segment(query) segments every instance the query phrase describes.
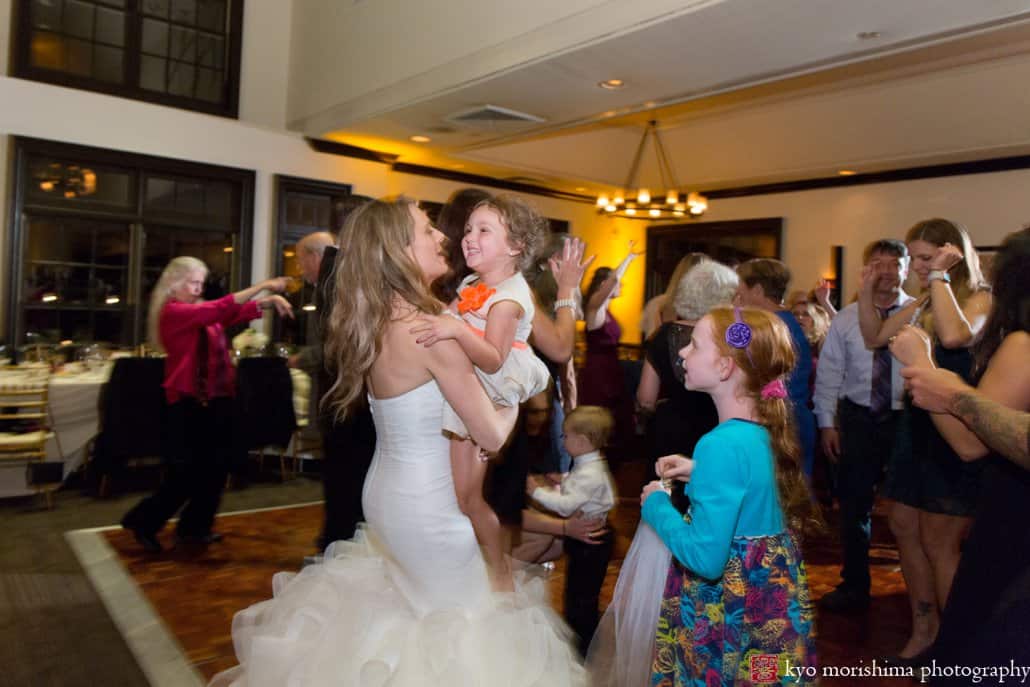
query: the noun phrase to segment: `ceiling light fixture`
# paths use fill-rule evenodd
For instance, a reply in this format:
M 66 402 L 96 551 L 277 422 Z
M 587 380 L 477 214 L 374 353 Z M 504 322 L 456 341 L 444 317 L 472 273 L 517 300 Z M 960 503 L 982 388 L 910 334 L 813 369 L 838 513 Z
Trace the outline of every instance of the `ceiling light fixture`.
M 648 220 L 663 219 L 675 219 L 687 215 L 694 218 L 701 216 L 708 208 L 707 199 L 698 192 L 688 192 L 684 203 L 670 162 L 659 135 L 656 120 L 650 120 L 639 143 L 623 187 L 612 194 L 602 192 L 596 199 L 599 214 Z M 665 190 L 663 195 L 653 198 L 648 188 L 637 186 L 637 175 L 645 147 L 649 138 L 653 138 L 654 151 L 657 158 L 660 180 Z
M 849 176 L 857 174 L 858 173 L 854 170 L 847 169 L 843 169 L 838 171 L 838 175 L 843 176 Z
M 607 79 L 609 80 L 600 81 L 597 85 L 601 88 L 608 90 L 619 90 L 625 86 L 625 82 L 621 79 Z
M 414 135 L 410 137 L 411 141 L 418 143 L 427 143 L 432 140 L 430 137 L 422 135 Z
M 63 165 L 59 163 L 52 163 L 45 169 L 34 175 L 34 180 L 38 182 L 38 188 L 47 193 L 58 192 L 68 199 L 95 194 L 97 186 L 97 175 L 93 170 L 75 165 Z

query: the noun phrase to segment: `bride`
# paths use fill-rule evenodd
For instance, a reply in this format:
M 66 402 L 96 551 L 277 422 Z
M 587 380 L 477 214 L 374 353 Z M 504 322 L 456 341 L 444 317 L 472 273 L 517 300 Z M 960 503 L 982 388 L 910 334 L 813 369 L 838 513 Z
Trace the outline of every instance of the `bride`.
M 490 452 L 500 449 L 513 425 L 518 408 L 495 410 L 479 383 L 471 363 L 454 341 L 443 341 L 425 349 L 409 331 L 421 313 L 441 313 L 442 305 L 431 296 L 428 285 L 447 270 L 442 236 L 413 201 L 403 199 L 373 201 L 352 213 L 342 233 L 327 351 L 340 373 L 329 394 L 337 413 L 345 413 L 366 385 L 377 433 L 377 449 L 365 482 L 362 501 L 367 521 L 352 540 L 332 543 L 322 564 L 308 566 L 297 574 L 278 573 L 273 579 L 274 597 L 236 614 L 232 630 L 238 666 L 216 676 L 211 685 L 268 686 L 505 686 L 515 687 L 581 685 L 586 682 L 567 627 L 547 605 L 545 584 L 538 578 L 518 579 L 514 593 L 493 593 L 470 521 L 459 509 L 453 484 L 447 439 L 440 429 L 444 400 L 450 403 L 479 445 Z

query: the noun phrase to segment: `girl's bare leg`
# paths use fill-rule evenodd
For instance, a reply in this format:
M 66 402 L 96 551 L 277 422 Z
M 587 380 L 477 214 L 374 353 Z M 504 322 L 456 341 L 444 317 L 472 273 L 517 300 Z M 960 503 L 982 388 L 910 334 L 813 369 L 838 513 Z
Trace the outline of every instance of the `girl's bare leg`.
M 971 518 L 920 511 L 919 529 L 923 548 L 933 570 L 937 602 L 940 609 L 945 606 L 961 555 L 961 543 L 971 523 Z
M 891 504 L 889 524 L 898 546 L 902 571 L 908 590 L 912 612 L 912 634 L 898 655 L 904 658 L 910 658 L 920 653 L 932 644 L 936 636 L 940 620 L 939 616 L 933 569 L 922 545 L 920 533 L 920 510 L 898 502 Z
M 561 538 L 552 535 L 530 532 L 524 532 L 521 544 L 512 551 L 512 558 L 534 564 L 555 560 L 561 557 L 563 549 Z
M 457 499 L 461 511 L 469 517 L 478 540 L 481 545 L 495 591 L 514 591 L 511 568 L 505 555 L 504 539 L 498 517 L 484 499 L 483 488 L 487 463 L 479 459 L 479 447 L 469 440 L 451 439 L 451 461 Z

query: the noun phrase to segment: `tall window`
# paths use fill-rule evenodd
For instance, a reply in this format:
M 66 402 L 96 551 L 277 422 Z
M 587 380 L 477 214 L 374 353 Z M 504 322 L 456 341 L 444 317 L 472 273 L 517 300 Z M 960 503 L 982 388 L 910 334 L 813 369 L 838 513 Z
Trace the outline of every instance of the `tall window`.
M 14 76 L 234 117 L 237 113 L 243 0 L 16 0 Z
M 10 270 L 7 341 L 103 341 L 125 346 L 134 345 L 145 339 L 147 306 L 154 285 L 170 258 L 189 254 L 204 261 L 209 269 L 207 296 L 217 296 L 238 289 L 248 277 L 254 178 L 253 172 L 28 139 L 16 139 L 16 190 L 11 212 Z

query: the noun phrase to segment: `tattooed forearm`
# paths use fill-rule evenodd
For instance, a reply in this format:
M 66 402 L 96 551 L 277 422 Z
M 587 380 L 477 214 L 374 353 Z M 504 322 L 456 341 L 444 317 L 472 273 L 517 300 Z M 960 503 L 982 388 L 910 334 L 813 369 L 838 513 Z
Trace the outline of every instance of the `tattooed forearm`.
M 951 404 L 952 413 L 964 422 L 984 444 L 1026 469 L 1030 469 L 1030 414 L 1009 408 L 986 398 L 976 392 L 964 392 L 956 395 Z

